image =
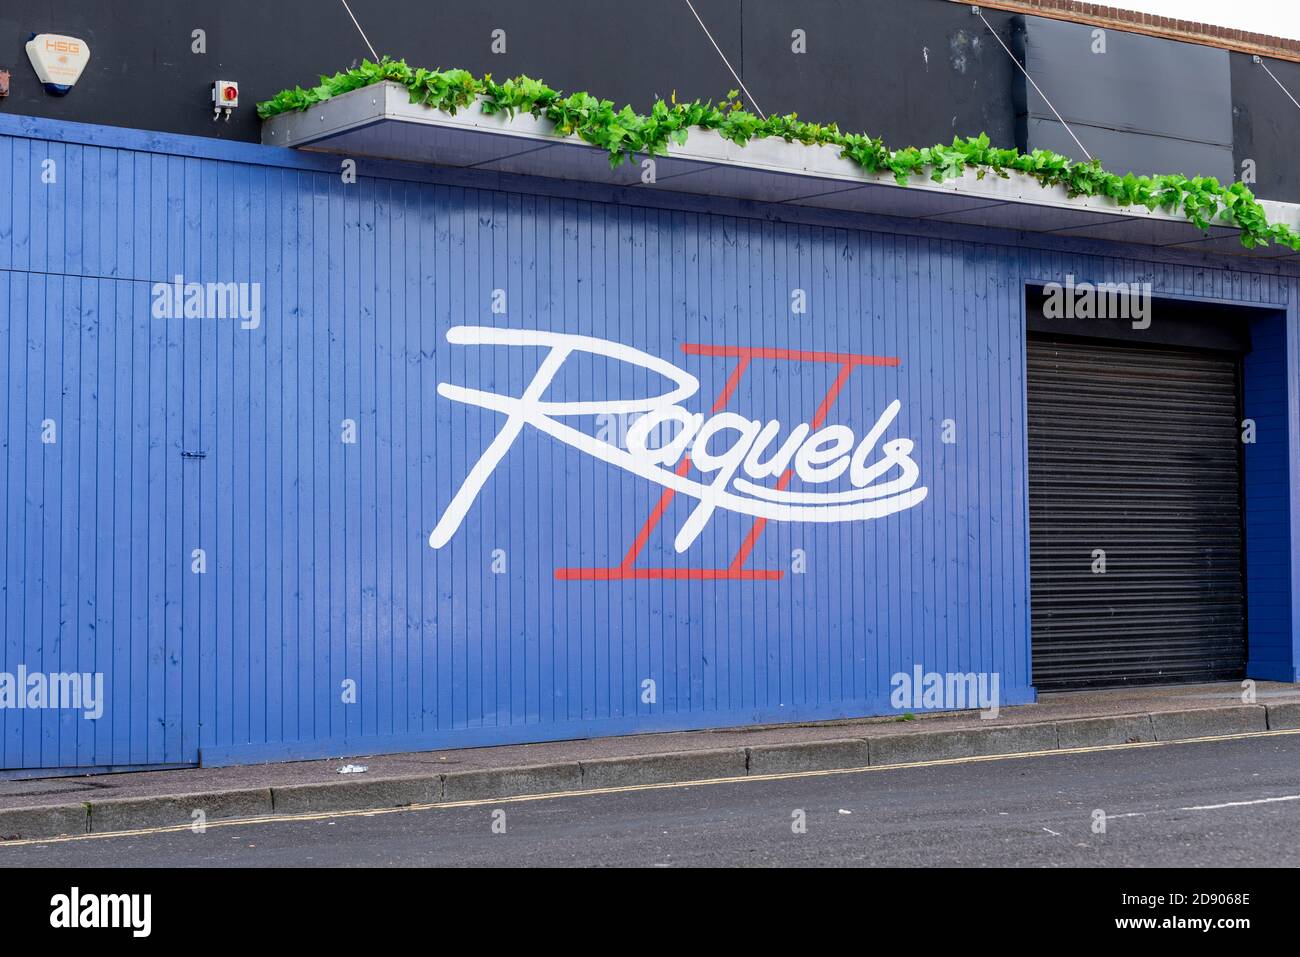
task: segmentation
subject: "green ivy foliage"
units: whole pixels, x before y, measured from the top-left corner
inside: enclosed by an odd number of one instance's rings
[[[1080,162],[1044,149],[1028,153],[992,147],[986,134],[954,138],[952,144],[891,150],[878,138],[841,131],[836,125],[806,122],[794,114],[762,118],[744,109],[735,90],[720,102],[657,100],[647,115],[582,92],[565,94],[525,75],[497,83],[490,74],[479,79],[463,69],[429,70],[386,57],[377,63],[365,59],[359,67],[323,78],[317,87],[286,90],[257,106],[260,118],[306,109],[332,97],[383,81],[399,82],[410,91],[411,101],[453,114],[477,101],[485,115],[525,113],[552,120],[559,136],[573,135],[608,152],[613,167],[638,155],[663,155],[670,143],[685,144],[690,128],[716,131],[722,137],[743,147],[750,140],[775,137],[791,142],[832,147],[870,173],[890,172],[901,186],[915,176],[927,176],[939,183],[973,169],[980,180],[989,173],[1006,178],[1009,170],[1028,174],[1045,187],[1063,185],[1071,196],[1108,196],[1121,205],[1180,211],[1201,230],[1216,221],[1239,228],[1241,243],[1248,248],[1277,243],[1300,251],[1300,233],[1281,223],[1270,224],[1260,203],[1242,182],[1225,186],[1212,177],[1118,175],[1104,170],[1098,160]]]

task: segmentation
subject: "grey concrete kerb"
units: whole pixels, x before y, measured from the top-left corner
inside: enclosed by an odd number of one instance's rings
[[[861,733],[841,738],[619,756],[551,763],[277,786],[0,809],[0,841],[159,828],[196,828],[200,824],[280,815],[323,814],[506,799],[531,795],[650,786],[860,768],[915,765],[934,761],[1002,755],[1042,753],[1150,742],[1163,742],[1274,730],[1300,730],[1300,703],[1285,703],[1202,708],[932,730]]]

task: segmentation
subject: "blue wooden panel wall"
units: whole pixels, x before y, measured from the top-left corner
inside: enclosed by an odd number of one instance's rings
[[[1286,386],[1287,367],[1286,314],[1278,313],[1259,320],[1252,325],[1252,350],[1244,359],[1243,414],[1255,427],[1254,441],[1246,444],[1245,535],[1249,637],[1249,674],[1253,677],[1287,681],[1299,681],[1293,651],[1290,534],[1291,488],[1290,474],[1291,444]]]
[[[1047,278],[1152,280],[1158,293],[1252,302],[1288,302],[1288,280],[1263,274],[1001,246],[695,210],[605,204],[546,191],[493,191],[381,170],[349,186],[318,162],[266,150],[245,162],[172,137],[151,150],[99,130],[89,144],[0,135],[0,670],[104,671],[109,707],[97,723],[67,712],[0,711],[0,768],[221,762],[882,713],[895,671],[998,671],[1004,704],[1030,700],[1023,355],[1023,282]],[[445,332],[458,323],[573,332],[624,342],[692,370],[703,385],[692,406],[705,412],[732,369],[727,360],[682,354],[683,342],[899,356],[899,367],[857,369],[828,418],[864,433],[890,399],[904,402],[893,436],[914,437],[927,501],[894,517],[850,525],[769,524],[747,564],[787,572],[779,582],[680,580],[557,582],[556,568],[617,566],[662,491],[526,428],[450,543],[433,551],[428,532],[502,420],[437,396],[439,382],[517,393],[538,363],[533,350],[448,345]],[[793,425],[811,416],[837,370],[824,365],[755,361],[728,407]],[[263,321],[251,331],[232,320],[151,318],[151,286],[180,274],[188,281],[261,283]],[[752,524],[720,511],[688,553],[676,555],[670,539],[690,510],[678,497],[637,562],[658,567],[726,567]],[[646,377],[576,358],[553,387],[554,400],[647,389]],[[808,313],[791,314],[791,289],[807,291]],[[40,443],[40,422],[57,421],[58,443]],[[206,550],[207,573],[191,574],[192,549]],[[56,160],[58,183],[41,183],[43,160]],[[340,441],[343,420],[357,422],[358,443]],[[939,441],[945,419],[956,422],[956,443]],[[806,554],[806,574],[789,573],[796,549]],[[506,313],[491,311],[494,289],[506,291]]]

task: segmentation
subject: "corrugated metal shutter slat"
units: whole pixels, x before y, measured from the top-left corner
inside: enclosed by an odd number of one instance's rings
[[[1237,364],[1233,355],[1170,347],[1148,347],[1030,335],[1028,370],[1033,676],[1039,690],[1237,678],[1243,674],[1245,654],[1241,537],[1241,485]],[[1106,573],[1093,573],[1094,549],[1106,551]]]

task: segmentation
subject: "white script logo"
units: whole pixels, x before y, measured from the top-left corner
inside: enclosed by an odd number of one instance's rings
[[[504,414],[505,423],[469,473],[430,535],[430,546],[440,548],[451,539],[489,477],[527,425],[585,453],[698,502],[674,540],[676,552],[684,552],[695,541],[717,509],[775,521],[844,522],[875,519],[916,506],[926,498],[929,489],[916,486],[920,470],[911,457],[914,441],[903,437],[882,443],[877,458],[872,454],[901,409],[901,402],[892,400],[860,442],[848,425],[829,425],[814,431],[810,424],[798,424],[774,447],[784,428],[778,420],[760,421],[726,410],[709,416],[689,411],[680,405],[699,391],[698,378],[666,361],[623,344],[585,336],[538,331],[456,326],[446,333],[451,344],[538,347],[549,351],[519,397],[440,383],[438,392],[443,398]],[[675,387],[659,395],[641,398],[561,402],[545,401],[545,393],[571,354],[585,353],[636,366],[669,379]],[[640,414],[626,434],[625,449],[559,421],[565,417]],[[779,478],[790,469],[807,486],[826,485],[847,475],[852,488],[835,491],[790,491],[757,483]],[[661,447],[649,448],[646,440],[667,421],[679,425],[671,440]],[[689,470],[676,467],[687,458],[696,471],[712,478],[707,484],[688,477]]]

